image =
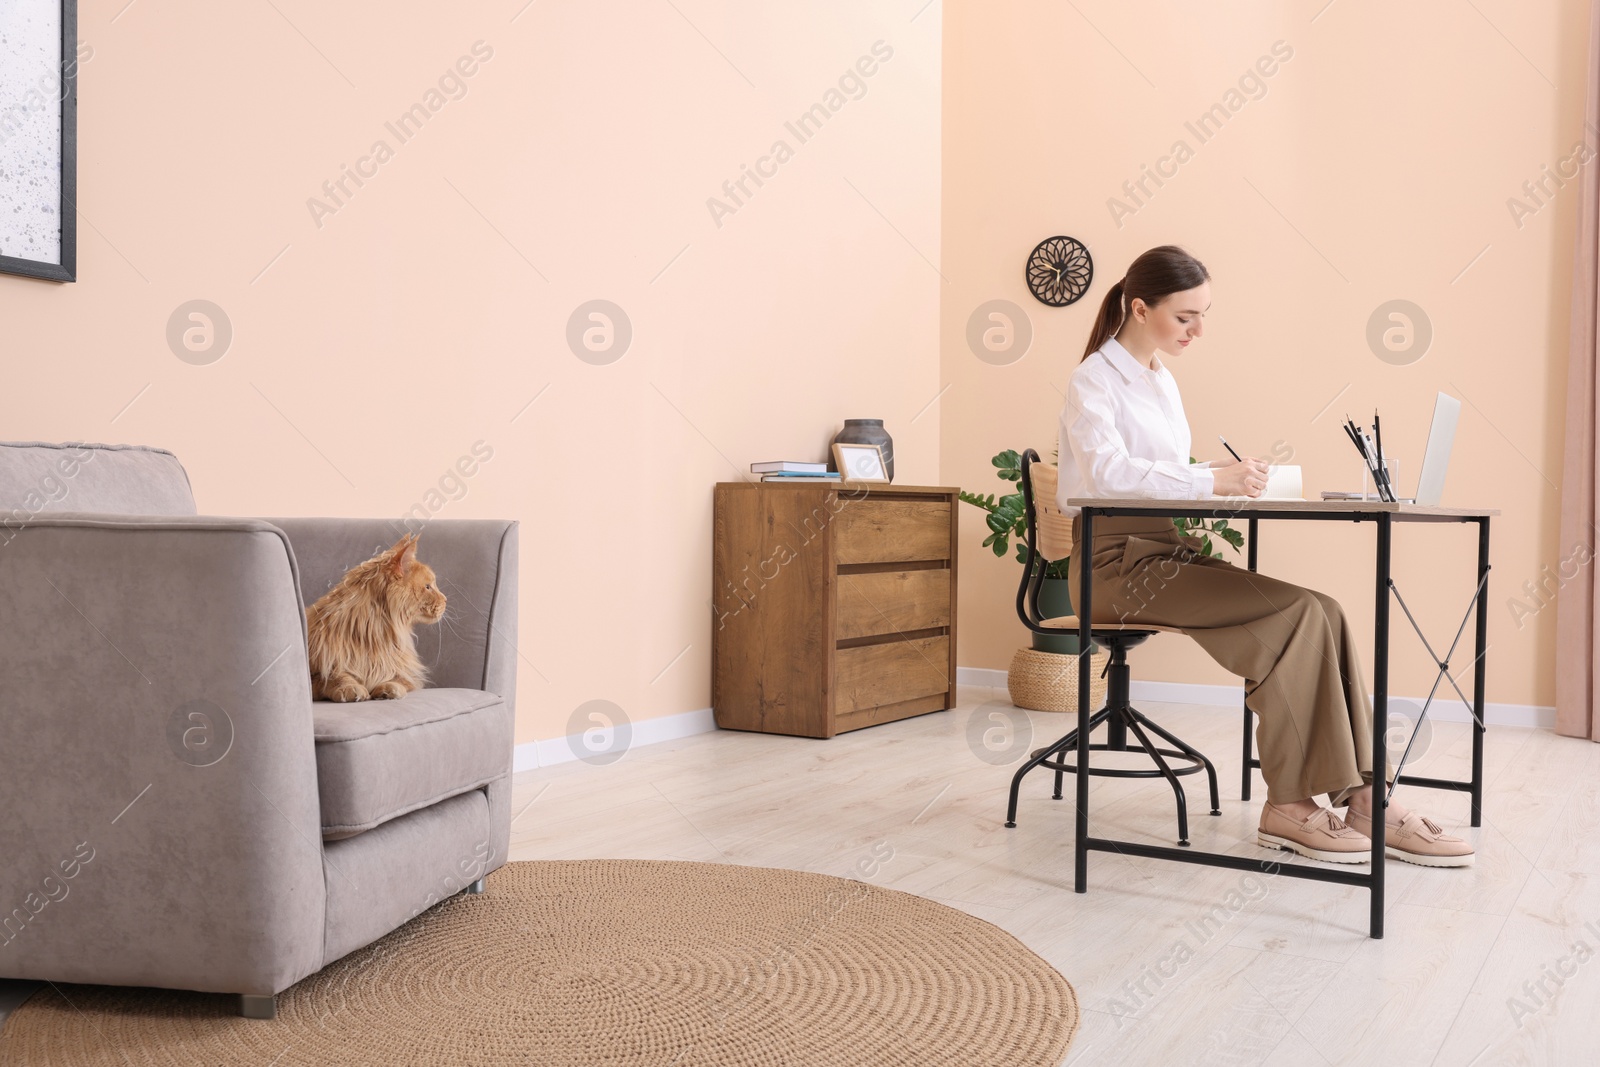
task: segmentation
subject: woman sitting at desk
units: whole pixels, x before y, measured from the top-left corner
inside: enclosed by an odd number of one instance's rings
[[[1210,303],[1209,275],[1201,263],[1177,246],[1160,246],[1143,253],[1105,296],[1083,358],[1070,379],[1060,420],[1058,504],[1072,519],[1071,589],[1079,589],[1082,562],[1091,558],[1092,605],[1095,621],[1152,622],[1180,628],[1229,671],[1246,679],[1246,704],[1259,718],[1257,741],[1268,794],[1258,831],[1258,842],[1329,862],[1364,862],[1371,856],[1372,711],[1349,622],[1336,599],[1199,553],[1199,539],[1181,535],[1169,516],[1110,516],[1096,519],[1092,554],[1081,552],[1081,510],[1064,504],[1069,498],[1259,496],[1266,486],[1268,465],[1261,459],[1189,464],[1191,437],[1174,377],[1159,357],[1178,358],[1199,335]],[[1465,866],[1473,863],[1472,845],[1391,800],[1386,813],[1386,855],[1427,866]],[[1314,799],[1325,792],[1333,809],[1349,805],[1344,820]]]

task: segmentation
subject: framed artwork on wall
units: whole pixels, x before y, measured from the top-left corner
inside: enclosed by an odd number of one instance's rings
[[[0,0],[0,272],[59,281],[75,281],[76,149],[77,0]]]

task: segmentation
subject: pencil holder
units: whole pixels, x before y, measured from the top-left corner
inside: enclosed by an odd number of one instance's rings
[[[1401,491],[1398,475],[1398,467],[1396,459],[1391,455],[1385,455],[1385,467],[1389,478],[1390,484],[1394,489],[1396,498],[1407,495]],[[1379,499],[1379,494],[1371,476],[1371,472],[1364,463],[1361,468],[1362,480],[1361,489],[1363,498]]]

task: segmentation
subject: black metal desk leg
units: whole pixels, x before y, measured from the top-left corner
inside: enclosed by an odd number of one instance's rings
[[[1251,798],[1252,776],[1252,760],[1254,756],[1253,735],[1254,722],[1252,713],[1247,704],[1243,705],[1243,727],[1241,785],[1241,800],[1248,802]],[[1257,570],[1258,519],[1252,517],[1247,520],[1248,536],[1247,559],[1248,569],[1253,572]]]
[[[1093,544],[1092,514],[1089,508],[1081,510],[1081,539],[1078,552],[1086,558],[1080,559],[1080,587],[1076,604],[1080,621],[1079,632],[1078,677],[1079,691],[1075,826],[1075,893],[1087,893],[1089,759],[1090,745],[1092,636],[1091,631]]]
[[[1386,843],[1387,773],[1387,754],[1386,739],[1388,720],[1389,612],[1392,525],[1389,513],[1380,513],[1377,518],[1374,684],[1372,754],[1372,779],[1370,937],[1381,940],[1383,934]]]
[[[1486,516],[1478,519],[1479,528],[1478,547],[1478,576],[1480,584],[1476,607],[1474,679],[1474,715],[1471,788],[1471,827],[1481,827],[1481,811],[1484,785],[1483,762],[1484,733],[1486,729],[1485,712],[1485,681],[1487,638],[1487,614],[1488,600],[1486,574],[1489,568],[1489,553],[1490,519]]]

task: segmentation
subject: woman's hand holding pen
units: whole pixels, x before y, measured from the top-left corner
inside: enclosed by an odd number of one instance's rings
[[[1268,461],[1250,457],[1244,457],[1239,461],[1213,467],[1214,479],[1213,493],[1220,496],[1234,496],[1259,497],[1266,487],[1268,476]]]

